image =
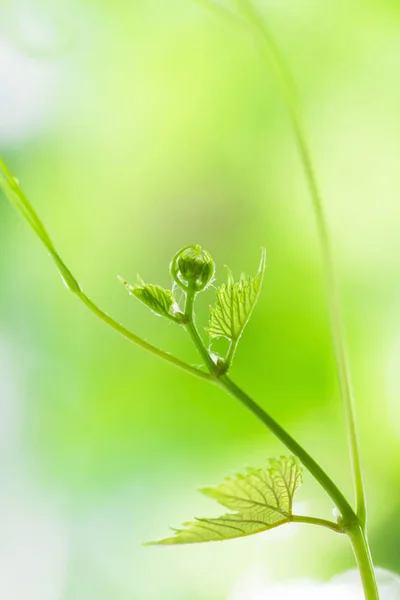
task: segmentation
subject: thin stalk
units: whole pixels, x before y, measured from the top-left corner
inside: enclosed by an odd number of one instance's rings
[[[225,361],[226,365],[226,371],[227,373],[230,369],[234,359],[236,352],[238,346],[239,340],[236,339],[231,341],[228,350]]]
[[[185,327],[191,337],[194,344],[204,361],[205,365],[211,373],[207,376],[210,378],[215,378],[217,375],[217,371],[216,366],[205,347],[198,332],[197,328],[194,322],[195,321],[191,321],[187,323],[186,322]]]
[[[333,531],[336,533],[343,534],[345,533],[345,530],[338,524],[328,520],[312,517],[295,515],[291,515],[291,522],[296,523],[307,524],[324,527]]]
[[[210,373],[209,377],[217,376],[217,368],[202,340],[195,323],[194,304],[196,296],[196,292],[192,288],[188,288],[186,292],[185,315],[186,320],[185,327],[191,338],[196,348],[203,359],[207,368]]]
[[[0,158],[0,187],[10,202],[19,212],[23,216],[47,250],[54,261],[59,272],[67,288],[74,294],[99,318],[113,329],[129,340],[152,354],[185,371],[202,379],[211,379],[210,375],[154,346],[130,331],[110,317],[88,298],[56,250],[53,243],[42,222],[25,195],[22,191],[17,181],[11,174],[2,160]]]
[[[349,531],[349,535],[352,545],[353,550],[359,570],[366,600],[379,600],[379,594],[375,576],[373,563],[365,531],[359,526]]]
[[[239,10],[248,21],[253,31],[262,57],[275,71],[288,109],[312,201],[321,249],[325,275],[332,337],[335,353],[337,371],[342,400],[343,401],[357,507],[357,514],[362,527],[366,528],[366,499],[362,472],[358,437],[356,425],[354,400],[352,390],[351,380],[336,281],[330,238],[322,198],[302,120],[296,85],[285,60],[263,17],[258,12],[251,0],[236,0]]]
[[[207,373],[171,355],[147,342],[130,331],[113,319],[103,311],[95,304],[81,291],[77,296],[91,311],[94,314],[113,329],[133,343],[150,352],[154,355],[175,366],[199,378],[206,380],[210,380],[211,376]]]

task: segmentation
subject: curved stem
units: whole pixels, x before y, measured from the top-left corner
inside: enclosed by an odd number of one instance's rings
[[[342,493],[336,485],[322,468],[308,452],[276,421],[249,396],[230,379],[227,375],[223,375],[215,381],[240,402],[268,428],[301,462],[304,466],[315,478],[331,498],[339,510],[343,519],[346,524],[353,525],[357,522],[357,518],[351,506]]]
[[[127,339],[156,356],[173,365],[201,379],[210,380],[211,378],[209,374],[171,355],[147,342],[130,331],[109,316],[96,305],[81,291],[77,295],[82,302],[99,318],[108,325]]]
[[[295,455],[318,482],[331,498],[339,510],[342,518],[341,523],[335,523],[329,520],[306,516],[292,515],[289,522],[308,524],[324,527],[341,534],[346,533],[350,538],[361,576],[365,596],[365,600],[379,600],[372,560],[365,534],[357,516],[349,503],[337,486],[322,468],[304,448],[246,393],[240,388],[226,375],[220,375],[197,331],[193,318],[193,310],[194,296],[187,298],[185,314],[188,320],[186,326],[198,350],[205,361],[213,376],[213,381],[245,406],[254,415]]]
[[[339,304],[331,246],[322,198],[305,132],[303,127],[296,86],[290,71],[273,36],[266,25],[265,21],[255,8],[251,0],[236,0],[239,9],[248,22],[255,36],[261,54],[267,63],[272,66],[277,76],[291,119],[300,155],[311,196],[322,253],[325,275],[332,337],[335,353],[337,372],[345,413],[347,431],[357,506],[357,514],[362,527],[366,527],[366,502],[355,417],[355,410],[342,321]]]
[[[340,511],[343,519],[341,524],[337,524],[321,519],[293,516],[291,521],[323,526],[331,529],[338,533],[347,533],[350,539],[361,577],[364,592],[365,600],[380,600],[370,551],[365,532],[351,506],[336,485],[319,465],[295,439],[290,436],[279,424],[231,380],[225,375],[215,381],[247,408],[295,455],[326,491]]]
[[[320,526],[331,530],[335,532],[340,534],[344,534],[345,530],[338,524],[334,522],[328,520],[306,516],[292,515],[291,522],[296,523],[308,524],[313,525]]]
[[[110,317],[90,300],[81,288],[79,284],[59,255],[55,248],[51,239],[39,217],[22,191],[17,180],[11,174],[2,160],[0,158],[0,187],[10,202],[19,212],[23,216],[47,250],[53,259],[60,274],[67,288],[74,294],[100,319],[116,331],[135,344],[168,362],[191,374],[203,379],[211,379],[210,375],[203,371],[186,363],[149,343],[130,331]]]
[[[358,522],[355,513],[343,494],[322,468],[295,439],[248,395],[225,374],[221,374],[211,357],[200,336],[195,325],[194,304],[196,294],[194,290],[189,288],[186,297],[185,314],[186,322],[185,326],[211,374],[214,382],[243,404],[248,409],[298,458],[325,490],[329,495],[341,513],[343,519],[349,527]]]

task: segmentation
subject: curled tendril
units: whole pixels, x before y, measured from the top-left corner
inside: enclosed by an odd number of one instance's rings
[[[209,253],[201,248],[199,245],[195,246],[188,245],[178,251],[173,258],[170,265],[170,272],[173,279],[178,286],[185,291],[191,290],[197,292],[203,291],[212,281],[215,271],[215,265],[213,260]]]

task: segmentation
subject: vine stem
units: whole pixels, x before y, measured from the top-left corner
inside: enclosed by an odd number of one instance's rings
[[[150,344],[115,321],[90,300],[59,255],[43,224],[22,191],[18,183],[0,159],[0,185],[13,206],[21,213],[51,255],[68,289],[78,297],[95,315],[115,330],[144,349],[186,371],[203,379],[211,380],[222,387],[251,411],[305,466],[329,495],[341,512],[342,522],[337,525],[329,521],[308,517],[293,516],[292,521],[324,526],[338,532],[346,531],[350,538],[361,576],[366,600],[379,600],[372,560],[366,535],[366,505],[355,421],[355,412],[335,280],[331,248],[322,200],[302,122],[296,96],[296,90],[290,73],[272,36],[250,0],[236,0],[241,11],[248,19],[257,40],[261,39],[260,50],[277,73],[290,114],[312,198],[326,272],[331,325],[341,392],[344,403],[357,501],[357,515],[339,489],[322,468],[295,439],[290,436],[281,426],[225,374],[221,374],[202,341],[193,319],[194,293],[187,297],[186,316],[191,315],[186,327],[211,373],[206,373],[190,365]],[[209,0],[196,0],[202,4],[210,6]],[[232,14],[228,11],[221,12],[231,20]]]
[[[336,485],[322,468],[306,450],[247,394],[236,385],[226,374],[214,381],[218,384],[241,403],[265,425],[293,454],[297,456],[304,466],[314,477],[331,498],[341,513],[342,519],[342,530],[349,536],[360,574],[364,592],[365,600],[379,600],[379,597],[373,565],[369,547],[364,529],[361,525],[358,518],[350,504]]]
[[[274,37],[251,0],[234,0],[243,19],[232,11],[210,0],[194,0],[234,26],[250,31],[253,35],[260,54],[264,62],[273,69],[280,89],[287,106],[300,156],[311,196],[322,254],[327,295],[332,338],[335,354],[336,365],[341,397],[343,402],[352,472],[352,476],[356,499],[357,513],[361,526],[365,531],[367,518],[365,489],[363,478],[355,413],[355,404],[353,394],[342,320],[336,282],[336,277],[329,233],[321,194],[303,124],[297,88],[290,70]]]
[[[352,529],[348,532],[360,574],[366,600],[379,600],[379,594],[376,580],[374,572],[374,567],[366,534],[365,530],[360,526],[359,526]]]
[[[339,510],[344,523],[349,527],[355,526],[358,522],[357,517],[348,501],[333,481],[316,461],[282,426],[225,374],[220,373],[217,366],[211,358],[198,332],[194,319],[194,304],[195,294],[189,291],[187,295],[185,316],[187,320],[186,328],[199,352],[206,364],[215,383],[222,388],[242,404],[268,428],[301,462],[320,484],[330,497]]]
[[[379,599],[373,564],[366,534],[367,520],[366,497],[362,471],[357,428],[355,414],[355,407],[342,319],[336,282],[336,278],[330,239],[322,197],[304,127],[302,117],[296,84],[277,43],[266,24],[265,20],[256,9],[252,0],[235,0],[240,15],[244,18],[243,27],[251,32],[264,62],[273,69],[287,107],[312,201],[324,268],[330,322],[340,391],[344,408],[347,435],[356,501],[356,511],[357,525],[348,531],[361,576],[366,600],[375,600]],[[269,416],[233,383],[229,381],[228,385],[232,394],[243,403],[270,428],[276,429],[276,423],[271,421]],[[207,5],[213,4],[212,10],[235,26],[241,24],[232,11],[216,9],[212,0],[207,0],[200,3]],[[293,441],[282,438],[280,429],[274,433],[285,443]]]
[[[358,567],[364,592],[365,600],[379,600],[379,597],[373,565],[369,547],[364,529],[361,525],[355,512],[341,491],[325,471],[317,462],[281,425],[225,374],[220,375],[216,364],[212,361],[195,325],[192,312],[191,318],[186,325],[187,330],[191,336],[196,347],[208,366],[213,382],[222,388],[242,404],[255,416],[300,460],[303,465],[312,475],[330,497],[341,513],[341,520],[337,524],[327,520],[310,517],[293,516],[290,521],[322,526],[338,533],[345,533],[349,536]],[[188,304],[193,312],[193,297]],[[189,319],[189,313],[185,314]]]
[[[336,485],[319,464],[315,460],[284,428],[235,383],[226,375],[223,375],[216,380],[216,383],[241,403],[254,415],[288,448],[290,452],[297,456],[306,469],[309,471],[327,493],[339,510],[344,523],[352,525],[358,520],[350,504]]]
[[[313,205],[324,268],[332,337],[335,354],[337,371],[341,395],[344,407],[347,433],[355,492],[358,518],[363,530],[366,526],[366,500],[355,415],[355,408],[349,367],[336,281],[330,238],[321,194],[303,124],[296,85],[285,60],[272,34],[251,0],[236,0],[239,9],[248,22],[253,32],[262,57],[268,65],[272,65],[278,79],[279,84],[288,109]]]
[[[79,284],[56,250],[54,245],[41,220],[22,190],[18,182],[12,175],[2,160],[0,158],[0,187],[10,202],[24,218],[28,223],[53,259],[60,274],[67,288],[95,315],[113,329],[130,341],[156,356],[193,375],[206,380],[211,379],[211,375],[177,358],[149,343],[123,326],[98,307],[84,292]]]

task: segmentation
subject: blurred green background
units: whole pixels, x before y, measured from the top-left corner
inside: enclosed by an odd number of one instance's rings
[[[272,75],[264,70],[250,40],[188,0],[85,1],[3,0],[0,6],[0,151],[49,229],[59,251],[90,297],[139,335],[195,364],[200,362],[183,331],[161,320],[127,295],[115,277],[119,274],[134,282],[137,271],[147,281],[169,286],[168,263],[176,250],[189,242],[203,245],[216,259],[218,283],[224,280],[226,263],[236,273],[256,273],[261,245],[267,249],[267,270],[262,296],[236,356],[233,377],[316,456],[347,493],[352,494],[342,414],[335,377],[319,251],[307,191],[285,109]],[[218,507],[195,491],[249,465],[260,466],[284,450],[263,427],[223,392],[174,369],[118,337],[67,293],[42,247],[2,197],[0,201],[0,527],[0,568],[3,597],[27,600],[252,600],[267,597],[265,590],[254,591],[252,574],[259,573],[270,582],[302,576],[324,578],[354,565],[347,542],[331,533],[296,525],[239,541],[179,548],[143,548],[141,542],[158,538],[194,515],[214,515]],[[354,378],[370,512],[370,537],[376,564],[400,572],[400,404],[400,202],[400,82],[399,2],[366,3],[359,0],[268,0],[260,3],[296,74],[333,237]],[[298,499],[302,510],[330,518],[332,505],[307,475]],[[199,300],[199,320],[205,327],[213,290]]]

